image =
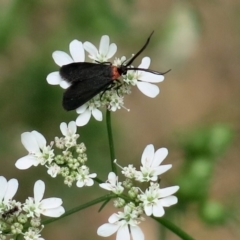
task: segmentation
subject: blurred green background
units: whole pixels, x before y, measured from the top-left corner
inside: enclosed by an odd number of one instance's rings
[[[65,112],[60,105],[63,91],[60,87],[47,85],[46,78],[48,73],[59,70],[50,56],[54,50],[68,51],[69,44],[73,39],[92,42],[98,46],[101,35],[107,34],[118,47],[117,56],[129,56],[139,50],[151,32],[155,31],[153,38],[142,56],[150,56],[152,60],[151,69],[159,71],[172,70],[159,85],[161,92],[155,99],[148,98],[134,88],[133,93],[125,98],[125,106],[132,111],[121,110],[112,114],[116,154],[118,161],[121,165],[132,163],[139,165],[142,152],[147,144],[153,143],[156,149],[167,146],[170,153],[165,162],[173,164],[173,169],[161,177],[161,183],[163,187],[175,184],[180,185],[179,204],[168,210],[166,215],[196,239],[240,239],[239,220],[240,178],[239,143],[240,111],[240,80],[240,2],[236,0],[223,1],[211,0],[207,1],[193,0],[183,1],[131,0],[127,1],[89,0],[44,0],[40,1],[28,0],[0,0],[0,161],[0,174],[9,179],[13,177],[19,179],[20,187],[16,197],[20,200],[32,195],[32,189],[35,181],[41,179],[48,183],[45,197],[57,196],[63,198],[66,210],[106,193],[97,187],[80,189],[74,186],[70,189],[62,183],[62,178],[51,179],[42,167],[20,171],[15,168],[15,161],[27,153],[20,141],[21,132],[36,130],[40,132],[50,141],[56,136],[60,136],[59,124],[64,121],[76,120],[76,112]],[[41,234],[46,239],[102,239],[96,235],[96,229],[105,222],[115,209],[109,204],[101,213],[97,213],[99,206],[88,209],[46,227]],[[89,164],[93,172],[98,172],[100,179],[106,179],[110,168],[105,118],[103,122],[96,122],[93,118],[88,125],[79,129],[80,138],[86,145],[88,149]],[[146,239],[180,239],[173,234],[162,229],[151,219],[142,224]],[[136,67],[142,58],[135,61]]]

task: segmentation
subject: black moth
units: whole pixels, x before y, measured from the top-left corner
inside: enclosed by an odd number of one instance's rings
[[[63,102],[62,102],[64,109],[69,111],[75,109],[79,107],[88,101],[101,92],[105,93],[104,92],[114,87],[117,82],[119,77],[126,74],[128,70],[139,70],[149,72],[155,74],[162,75],[166,73],[159,72],[148,69],[137,68],[129,67],[132,63],[143,51],[147,46],[153,33],[152,31],[143,47],[127,62],[122,63],[121,67],[112,66],[112,64],[108,62],[102,63],[76,62],[62,66],[59,71],[62,78],[68,82],[72,85],[65,90],[63,97]]]

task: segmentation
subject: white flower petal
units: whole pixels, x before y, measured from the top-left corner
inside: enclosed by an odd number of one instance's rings
[[[84,49],[92,56],[95,56],[96,57],[98,53],[98,51],[96,47],[91,43],[87,41],[88,42],[84,42],[83,47],[84,45]]]
[[[145,207],[144,205],[144,210],[147,216],[151,216],[152,214],[152,209],[153,211],[152,206],[153,205],[146,205]]]
[[[95,108],[95,109],[92,110],[92,114],[94,118],[98,121],[102,121],[103,118],[102,113],[100,110]]]
[[[84,186],[84,182],[82,181],[77,181],[76,184],[76,186],[81,188],[82,187]]]
[[[87,176],[90,178],[94,178],[98,175],[96,173],[92,173]]]
[[[4,201],[6,204],[9,200],[10,198],[11,200],[16,193],[18,188],[18,186],[19,185],[17,179],[10,179],[8,182],[7,187],[7,191],[5,192]]]
[[[108,181],[113,185],[115,185],[117,180],[117,177],[115,173],[114,172],[110,172],[108,175]]]
[[[131,229],[131,233],[133,240],[144,240],[144,235],[140,227],[136,226],[131,226],[130,229]]]
[[[167,164],[169,165],[165,165],[159,166],[154,168],[154,172],[156,175],[160,175],[164,173],[169,170],[172,166],[171,164]]]
[[[166,197],[162,199],[159,200],[162,206],[167,207],[168,207],[177,203],[178,201],[177,197],[175,196],[169,196],[167,197]]]
[[[54,52],[53,52],[52,56],[56,64],[61,67],[61,66],[69,64],[74,62],[72,58],[66,53],[62,51],[56,51]]]
[[[130,235],[128,227],[128,225],[125,225],[121,226],[117,232],[116,239],[117,240],[124,240],[122,239],[126,240],[130,240]]]
[[[84,62],[85,60],[85,54],[82,42],[77,40],[73,40],[70,44],[69,48],[70,50],[71,55],[75,63],[76,62]]]
[[[139,68],[143,68],[148,69],[150,65],[151,61],[152,60],[148,57],[144,57],[141,62],[141,64],[137,67]]]
[[[179,186],[171,186],[173,187],[162,188],[164,189],[159,189],[159,193],[161,198],[163,198],[171,195],[175,193],[179,190]]]
[[[101,38],[99,46],[99,53],[104,56],[106,56],[108,52],[109,46],[109,44],[110,40],[108,35],[103,35]]]
[[[108,52],[106,58],[109,59],[113,57],[117,50],[117,45],[115,43],[111,43],[113,44],[110,44]]]
[[[35,152],[39,152],[39,146],[37,142],[37,141],[32,133],[28,132],[25,132],[21,134],[21,141],[23,145],[29,153],[30,152],[35,153]]]
[[[76,111],[78,114],[83,114],[81,113],[85,112],[86,108],[87,110],[88,105],[87,104],[83,104],[83,105],[77,108]]]
[[[93,179],[89,178],[86,182],[85,185],[88,186],[92,186],[94,183]]]
[[[69,132],[71,135],[76,133],[77,131],[77,127],[75,121],[71,121],[70,123],[69,121],[68,128]]]
[[[153,216],[158,217],[162,217],[165,213],[164,209],[160,203],[159,201],[158,204],[153,206]]]
[[[60,125],[60,129],[62,133],[63,136],[66,136],[68,132],[67,124],[64,122],[63,121]]]
[[[36,131],[32,131],[31,133],[33,134],[37,142],[39,147],[42,149],[46,146],[46,140],[44,136],[40,133]]]
[[[53,198],[55,197],[51,198],[43,199],[41,202],[41,207],[44,209],[56,208],[62,205],[62,203],[63,203],[61,198]]]
[[[0,203],[1,203],[7,190],[7,181],[5,177],[1,176],[0,177],[0,190],[1,188],[0,195]]]
[[[63,207],[61,205],[60,207],[49,209],[45,209],[42,213],[41,211],[42,215],[43,215],[51,217],[60,217],[63,213],[64,215],[65,211]]]
[[[144,150],[141,158],[141,162],[143,166],[151,166],[152,161],[154,157],[154,146],[151,144],[150,144],[146,146]]]
[[[86,110],[86,111],[77,117],[76,122],[77,126],[82,126],[86,125],[89,121],[91,116],[91,112],[90,110]]]
[[[162,75],[151,73],[150,72],[138,71],[139,76],[138,79],[139,80],[146,82],[157,83],[162,82],[164,80],[164,76]]]
[[[154,85],[150,83],[144,82],[139,82],[138,80],[137,85],[138,89],[144,94],[149,97],[153,98],[157,96],[158,95],[160,91],[158,87],[159,86]]]
[[[48,73],[47,79],[46,77],[48,83],[52,85],[59,85],[62,80],[62,79],[58,71],[57,72],[53,72],[49,74]]]
[[[64,89],[66,89],[70,86],[72,85],[68,82],[64,80],[63,79],[60,83],[60,87]]]
[[[155,166],[159,166],[162,162],[167,156],[168,154],[168,150],[165,148],[162,148],[158,149],[155,153],[153,162],[152,166],[155,167]]]
[[[45,190],[45,183],[41,180],[39,180],[35,182],[34,189],[34,199],[36,202],[40,202],[42,200]]]
[[[100,186],[100,187],[109,191],[112,191],[112,185],[108,183],[102,183],[98,185]]]
[[[28,155],[26,156],[25,156],[17,160],[17,163],[16,161],[15,165],[18,169],[23,170],[30,168],[32,166],[36,166],[40,163],[34,156]]]
[[[110,236],[116,232],[118,230],[119,226],[120,225],[114,224],[106,223],[102,225],[98,228],[97,233],[99,236],[106,237]]]
[[[119,216],[115,213],[111,215],[108,220],[110,224],[111,223],[117,223],[119,220]]]

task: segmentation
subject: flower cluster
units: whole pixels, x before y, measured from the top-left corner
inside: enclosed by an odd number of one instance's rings
[[[126,180],[122,182],[118,182],[118,177],[114,172],[109,173],[107,182],[99,184],[101,187],[117,195],[118,199],[114,201],[114,206],[118,208],[124,208],[123,212],[114,213],[108,220],[108,222],[99,227],[97,232],[99,236],[107,237],[117,232],[117,239],[130,239],[130,234],[133,240],[144,240],[144,235],[141,229],[138,225],[144,220],[144,214],[148,216],[161,217],[165,214],[164,206],[165,208],[177,203],[177,197],[171,195],[178,191],[179,186],[175,186],[164,188],[160,188],[160,184],[158,182],[159,176],[171,168],[173,165],[160,165],[166,157],[168,153],[167,148],[160,148],[155,153],[153,145],[148,145],[145,149],[142,155],[141,162],[142,165],[139,171],[132,165],[122,168],[122,173],[126,178]],[[139,182],[148,182],[148,187],[143,191],[139,186]]]
[[[24,239],[29,240],[45,240],[41,237],[40,233],[44,227],[41,223],[41,215],[52,217],[58,217],[62,215],[65,211],[62,206],[62,200],[59,198],[51,198],[43,199],[45,189],[45,185],[43,181],[39,180],[35,183],[34,188],[34,197],[29,197],[24,203],[18,202],[12,199],[17,191],[18,187],[18,181],[15,179],[11,179],[8,181],[2,176],[0,176],[0,235],[0,239],[7,239],[7,237],[11,237],[15,239],[17,235],[22,235]]]
[[[126,74],[122,76],[122,83],[115,88],[111,88],[106,91],[104,91],[97,95],[89,101],[75,110],[79,115],[76,120],[77,126],[82,126],[86,125],[92,116],[98,121],[102,121],[102,113],[99,109],[106,106],[109,111],[116,111],[117,109],[124,108],[124,96],[131,93],[131,86],[137,86],[140,91],[147,96],[153,98],[159,94],[159,87],[151,83],[158,83],[164,81],[164,76],[150,72],[147,72],[139,70],[128,70]],[[52,56],[56,64],[61,67],[68,64],[76,62],[85,62],[85,51],[89,53],[88,57],[95,63],[98,64],[108,63],[108,60],[114,56],[117,50],[117,47],[115,43],[110,43],[109,36],[105,35],[100,39],[99,51],[91,42],[82,42],[74,39],[69,45],[70,55],[62,51],[55,51]],[[71,84],[62,78],[58,71],[50,73],[47,77],[47,82],[52,85],[59,85],[64,89],[68,88]],[[150,57],[144,57],[138,68],[145,69],[149,68],[151,61]],[[123,56],[114,60],[113,65],[117,67],[127,63],[126,57]],[[133,66],[129,66],[129,68],[133,68]]]
[[[77,139],[79,138],[79,134],[77,134],[77,130],[76,123],[73,121],[68,124],[64,123],[60,123],[60,129],[62,133],[63,137],[57,137],[48,145],[43,135],[36,131],[26,132],[21,135],[21,139],[22,143],[26,149],[29,153],[25,156],[17,160],[15,165],[17,168],[22,170],[30,168],[32,166],[44,165],[47,169],[48,174],[55,178],[58,175],[62,175],[64,178],[64,183],[71,187],[75,180],[78,187],[88,186],[92,186],[94,182],[92,178],[96,177],[95,173],[90,174],[89,169],[85,164],[87,160],[86,149],[84,143],[77,144]]]

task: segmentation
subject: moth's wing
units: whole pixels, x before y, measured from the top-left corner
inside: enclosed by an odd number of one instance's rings
[[[64,108],[64,109],[68,111],[73,110],[79,107],[88,101],[96,95],[107,88],[112,82],[113,81],[101,81],[96,84],[88,79],[88,81],[79,81],[74,83],[64,92],[62,104]]]
[[[101,77],[105,77],[110,78],[112,73],[111,72],[111,67],[108,65],[92,63],[84,62],[75,62],[70,64],[64,65],[60,68],[59,72],[61,77],[68,82],[71,83],[82,81],[87,81],[90,79],[88,78],[94,79],[100,76]]]

